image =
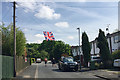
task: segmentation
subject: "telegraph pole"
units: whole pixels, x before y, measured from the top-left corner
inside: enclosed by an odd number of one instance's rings
[[[80,53],[81,55],[80,46],[80,28],[77,28],[78,30],[79,42],[79,54],[80,66],[80,72],[81,70],[81,57]]]
[[[16,3],[14,0],[13,5],[13,25],[14,37],[14,77],[16,77],[16,33],[15,20],[15,11],[16,5],[15,7]]]

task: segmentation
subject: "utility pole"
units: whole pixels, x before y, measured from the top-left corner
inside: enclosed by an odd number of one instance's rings
[[[78,30],[79,42],[79,54],[80,66],[80,72],[81,70],[81,57],[80,53],[81,55],[80,46],[80,28],[77,28]]]
[[[15,7],[16,3],[14,0],[13,5],[13,24],[14,36],[14,77],[16,77],[16,33],[15,20],[15,11],[16,5]]]

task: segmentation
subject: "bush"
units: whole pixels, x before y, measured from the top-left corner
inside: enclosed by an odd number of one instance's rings
[[[102,62],[92,61],[90,63],[90,69],[95,70],[96,69],[100,69],[104,68],[104,66]]]
[[[95,63],[95,67],[98,69],[100,66],[100,64],[96,62]]]
[[[111,54],[113,55],[111,55],[113,60],[116,59],[120,59],[120,50],[116,50],[116,51]]]

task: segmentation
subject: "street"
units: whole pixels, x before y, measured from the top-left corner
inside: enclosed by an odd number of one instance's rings
[[[96,79],[100,79],[101,80],[101,79],[105,80],[107,78],[103,77],[99,77],[101,76],[98,74],[103,74],[101,75],[107,74],[112,77],[108,77],[111,78],[118,78],[118,75],[114,74],[109,74],[107,73],[109,72],[104,72],[100,73],[100,70],[99,72],[98,70],[96,75],[95,73],[97,72],[94,71],[85,71],[81,72],[77,71],[77,72],[72,71],[64,72],[60,71],[57,67],[52,67],[52,64],[48,63],[46,68],[43,61],[42,63],[34,63],[30,66],[18,74],[16,78],[21,78],[19,79],[24,78],[35,78],[33,79],[40,78],[90,78],[94,79],[92,78]]]

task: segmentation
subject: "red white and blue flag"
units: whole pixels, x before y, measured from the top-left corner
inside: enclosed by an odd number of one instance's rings
[[[51,40],[55,40],[55,39],[52,32],[48,32],[44,31],[43,34],[44,32],[44,36],[47,41]]]

